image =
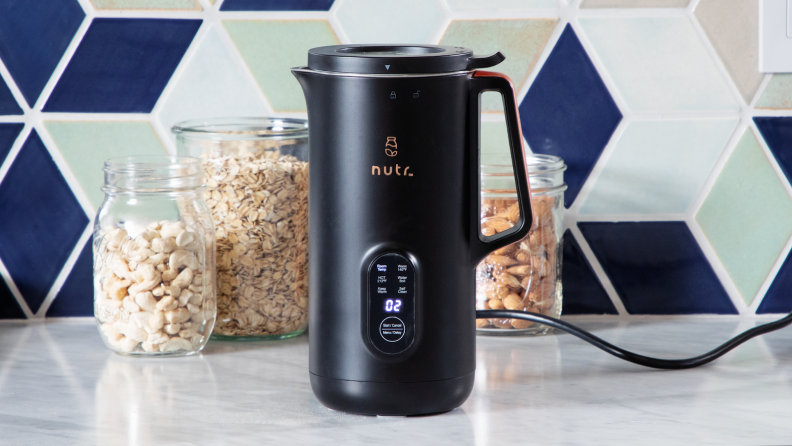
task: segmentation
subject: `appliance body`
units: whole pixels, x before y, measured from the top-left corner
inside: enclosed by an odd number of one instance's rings
[[[525,173],[519,126],[510,83],[499,76],[480,76],[468,70],[440,73],[399,74],[326,72],[309,68],[293,69],[303,88],[308,106],[311,169],[309,203],[310,285],[309,336],[311,385],[317,397],[327,407],[348,412],[383,415],[406,415],[442,412],[460,406],[472,390],[475,367],[475,266],[488,252],[523,238],[530,228],[530,193]],[[479,94],[487,90],[497,90],[512,98],[506,106],[520,194],[524,219],[505,236],[494,238],[481,235],[479,217],[478,148]]]

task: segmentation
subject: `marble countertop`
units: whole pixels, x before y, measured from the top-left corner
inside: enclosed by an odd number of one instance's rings
[[[532,338],[478,337],[476,385],[471,396],[461,408],[441,415],[417,417],[377,417],[352,415],[324,409],[312,394],[307,373],[307,335],[286,341],[245,343],[211,341],[201,356],[184,358],[128,358],[112,354],[103,346],[92,320],[80,319],[34,323],[0,322],[0,445],[194,445],[201,444],[278,445],[389,445],[642,444],[716,444],[749,445],[792,444],[792,328],[753,340],[710,365],[699,369],[672,372],[651,370],[617,360],[566,334]],[[694,356],[758,322],[749,320],[688,317],[622,320],[597,318],[568,319],[625,348],[660,357]]]

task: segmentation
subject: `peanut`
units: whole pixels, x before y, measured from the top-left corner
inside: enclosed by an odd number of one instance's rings
[[[525,239],[497,250],[486,257],[477,268],[477,298],[479,308],[521,310],[555,315],[560,310],[556,295],[557,261],[557,237],[553,212],[555,205],[553,196],[532,196],[533,226]],[[493,235],[512,227],[519,220],[519,207],[515,199],[484,199],[482,205],[482,232],[486,235]],[[513,319],[499,320],[487,320],[479,319],[476,324],[478,328],[526,329],[531,326],[532,322]]]

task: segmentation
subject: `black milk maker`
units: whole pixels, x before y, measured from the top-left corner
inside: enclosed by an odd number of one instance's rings
[[[307,66],[291,70],[303,87],[308,109],[310,148],[310,306],[309,319],[310,377],[314,394],[329,408],[361,414],[406,415],[445,412],[461,405],[472,391],[475,368],[475,267],[489,252],[519,240],[529,232],[531,222],[530,195],[513,86],[503,74],[474,70],[496,65],[504,59],[501,53],[476,58],[468,48],[425,45],[342,45],[310,49]],[[508,231],[487,238],[480,231],[479,157],[480,97],[485,90],[502,93],[522,219]]]

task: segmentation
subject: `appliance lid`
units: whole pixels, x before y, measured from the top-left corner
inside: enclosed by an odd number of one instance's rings
[[[319,47],[310,49],[308,55],[308,68],[313,70],[340,73],[397,75],[418,74],[447,73],[492,67],[503,61],[506,57],[499,52],[486,56],[474,56],[472,50],[464,47],[429,45],[418,45],[350,44]]]

